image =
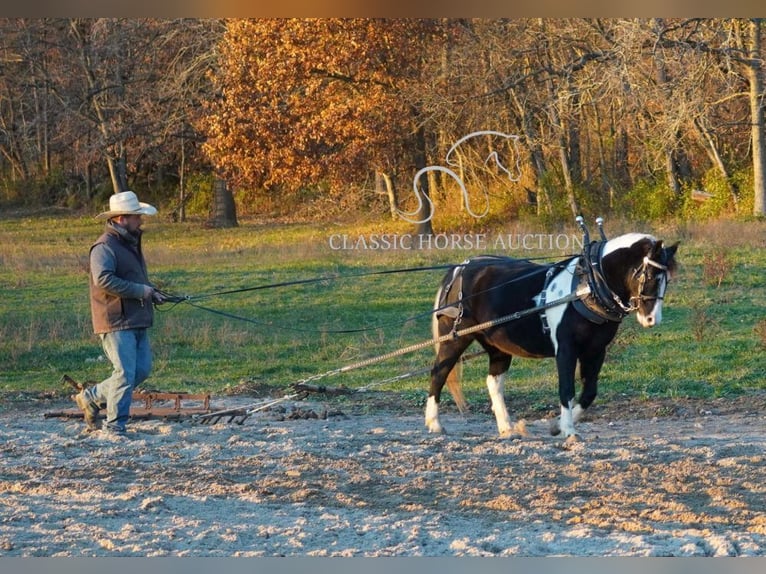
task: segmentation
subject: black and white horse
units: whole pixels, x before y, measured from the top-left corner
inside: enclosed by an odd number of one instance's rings
[[[551,423],[551,434],[576,435],[575,424],[596,397],[598,378],[608,345],[615,336],[621,319],[636,310],[638,322],[646,328],[661,323],[663,299],[670,275],[676,268],[675,256],[678,244],[666,247],[652,235],[631,233],[608,240],[588,242],[587,231],[583,255],[550,265],[539,265],[526,260],[489,256],[474,257],[448,271],[437,293],[433,317],[433,339],[445,338],[436,347],[437,356],[433,366],[424,422],[430,432],[443,433],[438,410],[441,392],[446,382],[461,412],[467,406],[460,387],[459,358],[475,339],[489,355],[489,371],[486,381],[500,436],[511,435],[513,431],[504,398],[504,380],[513,356],[539,358],[556,357],[561,415]],[[520,317],[473,332],[469,328],[514,314]],[[579,361],[583,389],[575,402],[575,372]]]

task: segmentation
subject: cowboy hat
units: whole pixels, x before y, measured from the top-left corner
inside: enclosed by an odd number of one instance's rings
[[[158,212],[154,206],[139,201],[136,195],[133,191],[126,191],[114,194],[110,197],[109,206],[109,210],[101,213],[95,217],[101,219],[109,219],[121,215],[154,215]]]

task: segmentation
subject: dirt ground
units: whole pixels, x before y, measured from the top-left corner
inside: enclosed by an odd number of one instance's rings
[[[43,417],[44,412],[73,406],[58,399],[4,398],[0,414],[0,556],[715,556],[766,556],[766,395],[708,401],[650,401],[597,404],[579,426],[581,440],[570,444],[548,434],[548,421],[524,412],[528,436],[500,440],[488,409],[477,406],[465,416],[442,408],[446,436],[428,435],[420,409],[380,393],[338,405],[315,400],[287,402],[276,409],[254,415],[240,425],[223,422],[213,425],[159,419],[133,421],[126,441],[84,433],[82,420]],[[249,405],[259,400],[239,395],[214,401],[214,408]]]

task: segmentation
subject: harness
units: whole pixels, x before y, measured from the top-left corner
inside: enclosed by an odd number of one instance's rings
[[[539,311],[544,333],[551,332],[546,310],[571,302],[574,308],[582,317],[596,324],[602,324],[608,321],[618,323],[630,313],[637,310],[641,301],[652,300],[662,300],[664,296],[664,288],[656,295],[645,295],[643,292],[650,266],[666,273],[668,269],[665,261],[659,262],[645,256],[641,264],[633,272],[632,278],[638,282],[637,295],[631,296],[627,304],[609,286],[603,273],[602,264],[603,254],[607,241],[604,237],[601,241],[586,242],[582,253],[579,258],[550,265],[546,272],[543,288],[535,298],[536,307],[526,310],[531,313]],[[454,320],[453,333],[455,332],[463,316],[463,273],[466,267],[472,260],[468,259],[454,268],[449,281],[443,288],[438,303],[437,316],[446,315]],[[447,295],[456,289],[458,293],[457,302],[446,304]],[[491,260],[504,258],[496,256],[482,256],[473,259]],[[562,281],[569,284],[569,291],[562,291]],[[549,289],[552,283],[558,286],[554,289]],[[571,274],[571,280],[564,273]]]
[[[667,272],[668,268],[665,264],[653,260],[645,256],[640,266],[634,270],[633,279],[638,279],[638,294],[631,297],[626,306],[622,300],[608,285],[602,271],[601,262],[606,241],[591,242],[586,246],[580,259],[578,272],[573,279],[572,291],[579,291],[587,294],[573,302],[574,308],[585,318],[594,323],[601,324],[607,321],[619,322],[630,313],[637,310],[641,301],[652,300],[663,300],[665,291],[654,296],[645,295],[643,291],[649,267],[653,267],[663,272]]]
[[[583,317],[594,324],[602,324],[608,321],[618,323],[630,313],[637,310],[641,301],[654,300],[664,300],[664,289],[656,295],[645,295],[643,292],[647,277],[649,266],[667,273],[668,267],[665,262],[657,262],[645,256],[640,266],[635,269],[632,276],[638,283],[637,295],[632,296],[626,305],[618,295],[610,288],[602,271],[603,252],[607,239],[586,244],[576,266],[572,271],[570,294],[575,294],[576,298],[572,302],[573,308]],[[543,289],[536,299],[541,307],[545,305],[549,285],[554,278],[552,266],[546,275]],[[543,331],[546,333],[550,332],[547,315],[544,309],[540,314]]]
[[[451,278],[441,291],[439,299],[436,304],[437,305],[436,316],[446,316],[453,319],[452,335],[456,336],[457,330],[462,320],[464,311],[463,301],[464,297],[462,288],[463,282],[463,274],[466,267],[471,263],[476,261],[484,263],[502,261],[504,257],[492,255],[481,255],[476,257],[467,259],[453,269]],[[452,290],[457,290],[457,300],[453,303],[447,303],[447,297]]]

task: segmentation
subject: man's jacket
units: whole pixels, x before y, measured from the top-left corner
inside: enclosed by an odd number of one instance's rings
[[[122,228],[109,222],[105,231],[93,245],[90,251],[90,299],[93,329],[98,334],[128,329],[147,328],[153,325],[153,307],[150,299],[143,299],[145,285],[151,285],[141,247],[141,233],[134,235]]]

